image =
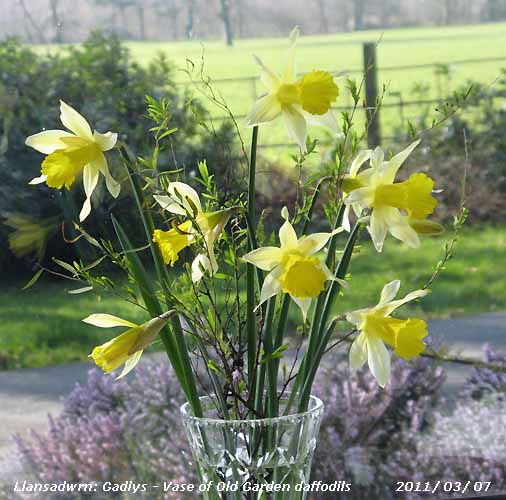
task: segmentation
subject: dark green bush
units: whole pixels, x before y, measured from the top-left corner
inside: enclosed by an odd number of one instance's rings
[[[142,66],[132,61],[128,51],[116,37],[94,33],[84,44],[66,49],[56,55],[40,54],[12,39],[0,43],[0,218],[13,213],[23,213],[37,219],[62,216],[62,196],[79,207],[83,199],[82,184],[77,182],[71,192],[63,193],[49,189],[45,185],[28,186],[27,181],[40,174],[41,155],[24,145],[26,137],[45,129],[62,128],[59,118],[59,99],[63,100],[81,112],[94,128],[102,132],[114,130],[136,155],[148,154],[153,145],[148,131],[152,124],[146,116],[146,94],[160,100],[163,96],[170,102],[171,126],[178,129],[171,139],[172,143],[160,156],[158,165],[161,171],[177,168],[195,169],[198,161],[206,158],[210,169],[215,168],[217,182],[230,181],[227,172],[233,171],[233,134],[230,126],[224,125],[213,132],[200,127],[198,116],[203,113],[203,107],[189,98],[187,93],[177,91],[173,79],[174,68],[162,55]],[[121,213],[122,217],[135,219],[133,205],[126,189],[117,201],[104,194],[102,189],[97,189],[96,196],[101,199],[100,207],[96,202],[91,218],[85,222],[87,228],[108,225],[110,210]],[[7,235],[12,229],[0,224],[0,270],[23,266],[8,250]],[[74,247],[65,244],[58,231],[49,243],[48,255],[60,255],[75,251]],[[112,161],[112,172],[119,180],[122,176],[122,169]]]

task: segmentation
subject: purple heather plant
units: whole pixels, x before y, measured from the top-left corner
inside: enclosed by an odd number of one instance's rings
[[[390,383],[382,390],[367,370],[360,370],[356,375],[350,376],[344,355],[335,355],[319,375],[315,390],[326,406],[314,463],[313,479],[328,482],[345,480],[353,484],[352,492],[343,494],[343,499],[393,498],[396,481],[493,481],[493,492],[506,488],[506,438],[484,441],[484,436],[506,436],[506,404],[504,391],[506,376],[482,368],[474,370],[453,413],[440,411],[442,400],[440,388],[444,380],[444,371],[426,358],[411,362],[395,360]],[[79,481],[196,482],[189,450],[179,417],[179,407],[183,398],[170,366],[152,360],[141,363],[129,380],[119,382],[92,369],[86,384],[77,386],[66,399],[62,414],[50,420],[50,430],[45,434],[32,433],[28,438],[17,438],[18,451],[23,462],[42,481]],[[485,347],[486,360],[506,365],[506,358]],[[418,498],[414,493],[394,498]],[[164,498],[162,493],[157,497],[150,492],[149,498]],[[171,493],[171,499],[185,498]]]

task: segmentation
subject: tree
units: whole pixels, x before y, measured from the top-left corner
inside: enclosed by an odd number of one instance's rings
[[[506,0],[487,0],[483,7],[481,18],[486,21],[495,21],[506,18]]]
[[[62,29],[62,24],[58,12],[58,8],[59,0],[50,0],[51,19],[55,30],[55,34],[52,42],[59,44],[63,42]]]
[[[364,25],[365,4],[365,0],[353,0],[354,23],[354,29],[355,31],[363,29]]]
[[[186,36],[189,40],[193,37],[194,25],[194,18],[195,0],[188,0],[187,17],[186,29],[185,30]]]
[[[329,28],[326,11],[325,0],[316,0],[317,6],[318,6],[319,16],[319,22],[320,26],[319,27],[319,31],[323,33],[327,33],[329,32]]]
[[[227,46],[233,46],[233,34],[232,30],[231,17],[230,0],[220,0],[220,7],[219,16],[222,20],[224,28],[225,33],[225,37]]]

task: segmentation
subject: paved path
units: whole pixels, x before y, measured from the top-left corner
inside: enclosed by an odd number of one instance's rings
[[[0,479],[6,475],[6,463],[1,460],[12,448],[11,436],[15,433],[25,434],[30,428],[40,431],[47,429],[47,413],[57,414],[62,406],[61,399],[72,390],[76,383],[84,381],[92,363],[74,363],[64,365],[34,369],[24,369],[0,372]],[[506,313],[491,313],[477,316],[445,320],[434,320],[429,322],[429,331],[434,338],[451,347],[452,351],[457,352],[463,355],[481,357],[481,345],[485,342],[490,342],[499,349],[506,351]],[[450,366],[448,372],[448,379],[445,389],[449,393],[459,388],[469,368]]]

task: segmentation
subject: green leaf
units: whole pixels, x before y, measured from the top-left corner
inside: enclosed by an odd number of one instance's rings
[[[44,269],[42,268],[40,268],[29,281],[29,282],[22,287],[22,290],[26,290],[32,287],[38,280],[44,271]]]
[[[266,363],[275,359],[279,359],[283,356],[283,352],[287,350],[289,346],[286,344],[284,344],[271,353],[267,354],[262,360],[262,364]]]
[[[89,291],[93,290],[93,286],[88,286],[68,291],[68,294],[78,294],[85,293]]]
[[[71,265],[54,257],[53,256],[53,261],[60,266],[71,273],[74,277],[76,274],[76,269]]]

